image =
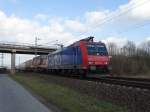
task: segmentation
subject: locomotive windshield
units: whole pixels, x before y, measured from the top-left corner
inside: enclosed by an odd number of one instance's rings
[[[87,50],[89,55],[99,55],[104,56],[108,55],[107,50],[105,46],[106,45],[100,44],[90,44],[88,45],[87,46]]]

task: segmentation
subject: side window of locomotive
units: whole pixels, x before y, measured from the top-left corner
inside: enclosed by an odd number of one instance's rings
[[[108,55],[108,53],[105,45],[97,45],[97,49],[99,54],[102,55]]]
[[[87,50],[89,55],[107,55],[107,50],[105,46],[106,45],[100,44],[90,44],[92,45],[87,45]]]
[[[97,51],[95,45],[94,45],[90,44],[92,45],[87,45],[87,50],[89,55],[95,55]]]

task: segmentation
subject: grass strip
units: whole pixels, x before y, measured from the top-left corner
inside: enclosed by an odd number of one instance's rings
[[[26,88],[35,94],[36,94],[42,97],[47,101],[55,104],[62,109],[63,109],[64,112],[128,112],[124,109],[122,108],[114,105],[110,103],[102,101],[100,101],[92,97],[82,94],[79,93],[74,90],[66,88],[66,87],[48,82],[41,78],[37,76],[29,76],[18,74],[16,75],[11,75],[12,78],[23,85]]]

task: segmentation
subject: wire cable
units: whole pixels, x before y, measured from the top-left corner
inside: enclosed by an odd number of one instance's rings
[[[102,20],[103,22],[100,23],[96,25],[94,29],[95,29],[101,25],[103,25],[107,23],[108,22],[112,21],[112,20],[121,16],[124,14],[128,13],[129,12],[134,9],[138,8],[140,6],[144,5],[149,2],[150,2],[150,1],[146,0],[143,2],[144,1],[140,2],[139,3],[138,5],[134,5],[134,6],[130,8],[130,7],[124,11],[119,13],[118,15],[114,16],[114,12],[113,14],[110,15],[112,16],[107,17]],[[84,32],[79,35],[80,36],[90,31],[88,30]],[[130,5],[130,6],[134,4],[133,3],[131,4]],[[92,30],[93,30],[93,29],[92,28]]]

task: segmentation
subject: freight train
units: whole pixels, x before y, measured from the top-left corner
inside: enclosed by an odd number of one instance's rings
[[[18,67],[23,70],[34,71],[39,71],[43,72],[45,71],[55,73],[67,74],[69,75],[74,74],[86,77],[89,74],[95,74],[108,73],[109,71],[109,67],[110,57],[108,54],[107,49],[104,43],[100,42],[95,42],[93,41],[94,37],[90,37],[83,39],[76,42],[66,47],[62,48],[47,55],[41,56],[36,57],[22,64],[23,66]]]

